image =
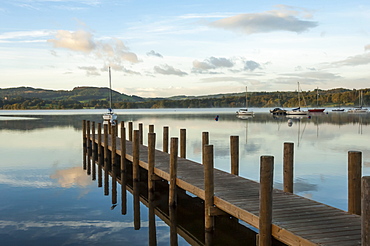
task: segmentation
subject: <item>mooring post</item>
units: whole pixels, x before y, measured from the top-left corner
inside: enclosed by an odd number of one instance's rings
[[[124,216],[127,212],[127,207],[126,180],[126,131],[124,126],[124,122],[122,120],[121,125],[121,137],[120,141],[121,149],[120,167],[121,173],[120,172],[121,185],[121,212]]]
[[[239,175],[239,136],[230,136],[230,147],[231,165],[231,174],[238,175]]]
[[[155,156],[155,148],[156,134],[153,132],[149,132],[148,135],[148,192],[151,193],[149,194],[154,193],[154,180]]]
[[[163,152],[168,153],[169,137],[169,128],[168,126],[164,126],[163,129]]]
[[[108,125],[106,124],[104,124],[104,195],[109,195],[109,177],[108,170],[109,172],[108,163]]]
[[[207,132],[202,132],[202,165],[204,162],[204,146],[208,145],[209,143],[209,133]]]
[[[349,213],[354,214],[361,215],[361,187],[362,165],[362,152],[356,151],[349,151],[348,154],[348,211]]]
[[[139,123],[138,125],[139,131],[139,142],[142,146],[143,142],[143,123]]]
[[[180,129],[180,157],[182,158],[186,158],[186,129]]]
[[[82,123],[82,129],[83,143],[83,147],[86,148],[86,140],[87,142],[86,135],[86,120],[83,120]]]
[[[112,125],[111,128],[111,133],[112,131],[111,137],[112,145],[111,156],[111,160],[112,186],[112,204],[116,204],[117,202],[117,184],[116,171],[117,167],[116,154],[116,133],[117,129],[116,125]]]
[[[366,176],[362,177],[362,185],[361,190],[362,188],[361,199],[361,228],[361,236],[362,244],[360,245],[370,245],[370,176]]]
[[[86,121],[86,130],[87,134],[86,139],[87,137],[87,144],[88,152],[90,155],[91,151],[90,136],[90,129],[91,131],[90,126],[90,121]]]
[[[170,207],[174,207],[176,206],[177,198],[176,188],[177,170],[178,148],[178,138],[171,138],[170,157],[170,174],[169,193],[169,205]]]
[[[92,132],[92,164],[91,162],[92,168],[92,180],[96,180],[96,168],[95,164],[96,158],[97,153],[96,152],[95,133],[95,123],[93,120],[91,128]]]
[[[129,141],[132,141],[133,137],[133,122],[128,122],[128,136],[129,134],[128,138],[129,136]]]
[[[286,142],[285,144],[284,142],[283,159],[283,180],[284,192],[286,192],[293,193],[293,189],[294,171],[294,143],[292,143]]]
[[[154,125],[150,124],[152,125],[149,125],[149,133],[154,133]]]
[[[110,119],[108,122],[108,134],[111,135],[112,134],[111,129],[111,124],[112,126]]]
[[[133,145],[133,179],[134,181],[138,181],[140,180],[139,173],[139,130],[134,130],[134,135],[133,142],[132,147]]]
[[[97,146],[98,156],[98,187],[102,187],[102,140],[101,127],[101,123],[98,123],[97,127],[98,129],[98,133],[97,131],[98,137],[98,142]]]
[[[211,217],[211,210],[214,204],[214,158],[213,145],[205,145],[203,149],[204,150],[203,154],[204,176],[204,180],[205,198],[204,202],[205,210],[205,232],[208,233],[212,233],[214,230],[214,219],[212,215]]]
[[[274,156],[261,156],[260,161],[260,197],[259,220],[259,246],[270,246],[272,242],[272,202],[273,182]]]

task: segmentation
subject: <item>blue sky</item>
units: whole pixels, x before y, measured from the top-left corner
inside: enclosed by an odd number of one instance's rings
[[[351,89],[368,88],[370,83],[370,1],[364,1],[265,1],[261,2],[232,0],[226,1],[165,1],[71,0],[1,0],[0,13],[0,88],[27,86],[38,88],[71,90],[78,86],[108,87],[108,66],[112,67],[112,88],[123,93],[145,97],[164,97],[178,95],[198,95],[241,92],[248,86],[248,91],[295,91],[298,80],[303,90],[326,89],[342,87]]]

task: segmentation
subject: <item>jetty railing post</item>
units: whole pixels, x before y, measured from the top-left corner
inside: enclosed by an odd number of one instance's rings
[[[149,125],[149,133],[154,133],[154,125],[150,124],[152,125]]]
[[[259,246],[270,246],[272,242],[272,204],[273,180],[274,158],[273,156],[261,156],[260,161],[260,197],[259,220]]]
[[[102,187],[102,140],[101,127],[101,123],[98,123],[97,127],[98,129],[98,146],[97,144],[98,152],[98,187]]]
[[[133,122],[128,122],[128,136],[129,134],[128,138],[129,136],[129,141],[132,141],[133,137]]]
[[[155,190],[154,183],[155,178],[154,180],[155,156],[155,148],[156,134],[153,132],[149,132],[148,135],[148,188],[149,196],[154,194],[154,188]]]
[[[116,170],[117,166],[116,159],[116,125],[112,125],[111,128],[111,139],[112,143],[111,160],[112,160],[111,163],[112,181],[112,204],[116,204],[117,202],[117,189]]]
[[[163,129],[163,152],[168,153],[169,137],[169,128],[168,126],[164,126]]]
[[[204,163],[204,146],[208,145],[209,143],[209,133],[207,132],[202,132],[202,163]]]
[[[352,214],[362,215],[361,214],[361,187],[362,165],[362,153],[358,151],[349,151],[348,154],[348,212]]]
[[[133,180],[137,182],[138,181],[140,180],[139,175],[139,130],[134,130],[134,135],[133,142],[132,147],[133,145]]]
[[[169,194],[169,206],[171,207],[175,207],[176,205],[176,189],[177,169],[178,149],[178,138],[171,138],[170,160],[170,175]]]
[[[362,183],[361,187],[362,191],[361,196],[361,225],[361,238],[362,244],[360,245],[370,245],[370,176],[366,176],[362,177]]]
[[[182,158],[186,158],[186,129],[180,129],[180,157]]]
[[[293,189],[294,171],[294,143],[290,143],[286,142],[285,144],[284,142],[283,159],[283,180],[284,192],[286,192],[293,193]]]
[[[211,214],[211,210],[214,204],[214,158],[213,145],[205,145],[203,148],[203,161],[204,169],[204,181],[205,197],[204,201],[205,217],[205,230],[206,236],[205,238],[211,239],[212,237],[208,236],[213,233],[214,229],[214,218]],[[206,242],[206,245],[209,245],[209,242]]]
[[[143,123],[139,123],[138,127],[139,129],[139,142],[142,146],[143,142]]]
[[[108,125],[106,124],[104,124],[104,195],[109,195],[109,177],[108,170],[109,172],[108,165]]]
[[[126,185],[126,133],[124,125],[124,123],[122,120],[121,125],[121,137],[120,141],[121,149],[120,170],[121,170],[120,176],[121,182],[121,212],[124,216],[127,212],[127,204]]]
[[[231,174],[238,175],[239,175],[239,136],[230,136],[230,146],[231,164]]]
[[[96,152],[95,133],[95,123],[93,120],[91,128],[92,132],[92,164],[91,162],[92,168],[92,180],[96,180],[96,168],[95,164],[96,158],[97,153]]]

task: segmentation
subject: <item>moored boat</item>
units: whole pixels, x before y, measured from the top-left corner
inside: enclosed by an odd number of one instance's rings
[[[109,105],[108,112],[103,115],[103,124],[108,124],[110,122],[111,124],[115,124],[117,119],[117,115],[113,112],[112,105],[112,97],[111,80],[111,70],[109,66]]]
[[[246,96],[245,94],[246,100],[246,108],[244,109],[240,109],[235,113],[238,115],[254,115],[253,111],[249,111],[248,108],[248,103],[247,90],[247,86],[246,88]]]
[[[271,113],[274,115],[286,115],[287,110],[286,110],[279,108],[275,108],[272,110],[270,110],[270,114]]]
[[[300,104],[300,89],[299,82],[297,82],[298,84],[298,88],[297,92],[298,96],[298,107],[286,112],[287,115],[305,115],[309,112],[302,110],[301,111]]]

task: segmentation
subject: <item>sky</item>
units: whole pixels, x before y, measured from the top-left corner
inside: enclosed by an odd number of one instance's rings
[[[0,89],[23,86],[57,90],[71,90],[77,86],[109,87],[108,67],[111,67],[112,89],[130,95],[145,97],[168,97],[178,95],[196,96],[223,93],[244,92],[247,85],[249,91],[295,91],[299,82],[303,90],[342,88],[355,89],[370,88],[370,0],[286,1],[251,1],[245,0],[211,1],[180,0],[176,1],[110,0],[0,0]]]

